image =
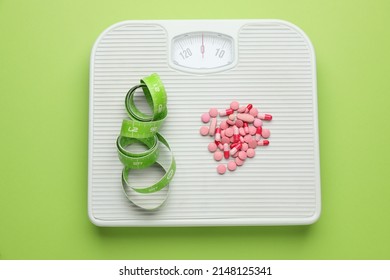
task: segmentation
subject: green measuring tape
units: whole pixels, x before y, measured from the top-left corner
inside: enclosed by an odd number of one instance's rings
[[[175,174],[176,168],[175,160],[167,141],[158,131],[167,116],[167,97],[165,88],[158,75],[155,73],[141,80],[139,85],[135,86],[128,91],[125,100],[125,105],[129,118],[123,120],[120,134],[116,142],[118,152],[118,156],[124,167],[122,173],[122,184],[123,190],[128,200],[138,207],[149,210],[157,209],[166,201],[168,194],[168,190],[162,201],[157,206],[149,207],[143,206],[135,201],[127,192],[128,189],[136,194],[146,195],[157,192],[165,188],[169,188],[169,184]],[[165,170],[165,174],[158,181],[150,186],[138,187],[131,186],[128,178],[132,169],[141,169],[149,167],[154,164],[156,164]],[[134,94],[138,88],[142,88],[145,97],[148,104],[152,111],[152,114],[146,114],[140,111],[136,106],[134,102]],[[169,166],[158,161],[160,152],[160,145],[164,145],[171,153],[171,158]],[[129,151],[125,148],[135,143],[139,143],[147,147],[146,151],[137,153]]]

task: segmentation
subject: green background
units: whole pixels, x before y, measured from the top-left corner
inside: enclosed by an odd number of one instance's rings
[[[390,259],[390,135],[389,131],[390,75],[390,1],[308,1],[236,1],[206,0],[190,1],[53,1],[28,1],[0,0],[0,255],[0,259]],[[119,21],[134,19],[233,19],[239,18],[283,19],[298,25],[306,32],[315,47],[317,62],[323,208],[320,220],[312,226],[266,227],[144,228],[99,228],[90,223],[87,214],[88,83],[90,51],[94,41],[105,28]]]

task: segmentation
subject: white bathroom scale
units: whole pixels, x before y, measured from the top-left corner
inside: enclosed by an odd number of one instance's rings
[[[314,49],[309,39],[301,29],[288,22],[277,20],[150,20],[146,21],[124,21],[110,27],[99,36],[92,50],[90,66],[88,201],[89,219],[97,226],[217,226],[250,225],[301,225],[314,223],[319,217],[321,208],[316,70]],[[177,167],[175,176],[169,185],[169,196],[164,205],[156,210],[148,211],[135,206],[124,195],[121,182],[122,165],[118,158],[116,144],[123,119],[127,118],[124,102],[128,90],[151,73],[158,73],[165,86],[168,98],[168,116],[159,132],[167,139],[175,157]],[[272,121],[263,123],[271,132],[269,147],[257,147],[255,157],[246,160],[245,164],[234,171],[219,175],[216,170],[217,163],[206,147],[214,138],[201,136],[198,129],[202,126],[201,115],[212,107],[220,109],[228,108],[232,100],[237,100],[241,105],[252,104],[262,112],[272,114]],[[139,180],[149,183],[159,178],[161,170],[152,167],[139,171]]]

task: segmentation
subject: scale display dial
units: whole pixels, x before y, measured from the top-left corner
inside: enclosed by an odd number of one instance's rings
[[[171,58],[174,65],[186,69],[202,72],[202,70],[217,70],[225,67],[233,63],[234,59],[234,42],[232,37],[223,34],[212,32],[194,32],[180,35],[173,38],[171,52]]]

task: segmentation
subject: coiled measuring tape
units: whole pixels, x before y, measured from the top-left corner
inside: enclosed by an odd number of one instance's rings
[[[120,134],[116,142],[118,152],[118,156],[124,167],[122,171],[122,185],[124,193],[128,199],[135,205],[141,208],[149,210],[156,209],[163,205],[169,194],[168,190],[160,203],[156,206],[149,207],[140,204],[128,194],[128,190],[136,193],[145,195],[157,192],[165,188],[169,188],[169,184],[175,174],[176,168],[176,163],[167,140],[157,132],[166,118],[168,112],[167,107],[167,95],[163,84],[159,76],[155,73],[140,80],[140,84],[135,86],[128,91],[125,100],[125,106],[130,119],[123,119]],[[156,164],[165,170],[165,174],[158,181],[150,186],[138,187],[131,186],[129,180],[130,175],[132,169],[141,169],[149,167],[154,164]],[[148,104],[152,111],[152,114],[146,114],[140,111],[136,106],[134,102],[134,94],[138,88],[142,88],[145,97]],[[164,145],[169,151],[171,155],[170,164],[159,163],[160,145]],[[129,151],[125,148],[135,143],[140,143],[147,147],[146,151],[137,153]]]

